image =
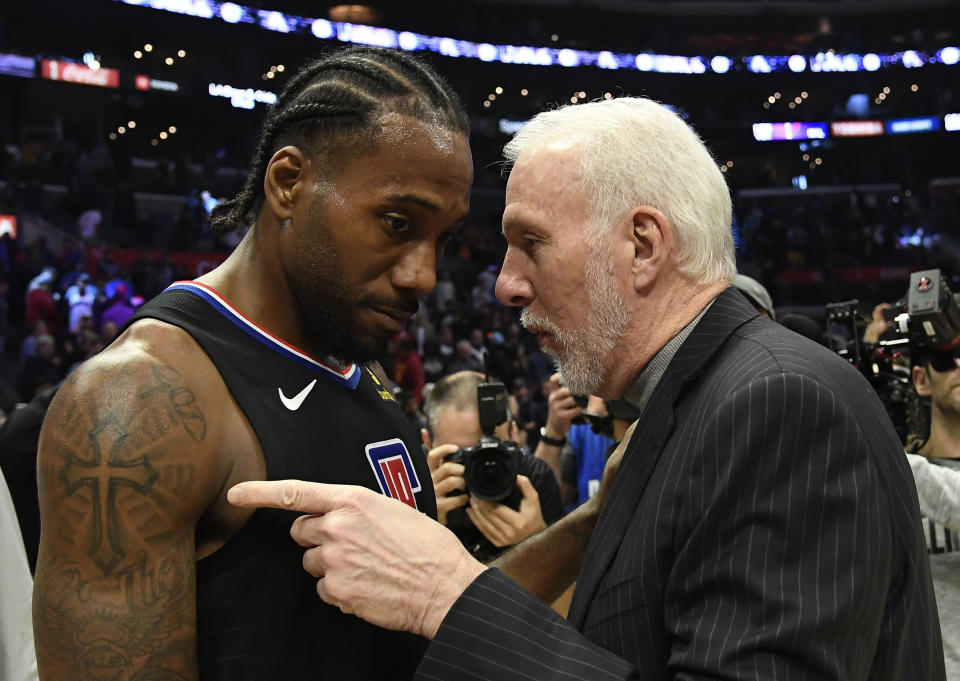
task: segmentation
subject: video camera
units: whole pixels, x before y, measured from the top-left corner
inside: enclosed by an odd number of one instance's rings
[[[494,435],[494,430],[508,419],[509,407],[507,388],[501,383],[487,381],[477,386],[478,413],[482,436],[477,444],[449,455],[444,459],[463,464],[466,489],[469,494],[483,500],[507,505],[515,510],[519,510],[522,494],[515,484],[522,452],[515,442],[501,440]],[[448,517],[448,525],[457,523],[450,513]],[[470,524],[464,513],[464,519]]]
[[[925,349],[937,351],[947,351],[955,349],[960,343],[960,309],[946,281],[939,269],[912,272],[909,287],[905,301],[905,310],[892,318],[899,332],[907,335],[910,347],[914,349]]]
[[[919,352],[952,351],[960,345],[960,310],[947,282],[939,269],[929,269],[911,273],[907,294],[884,311],[884,318],[893,323],[898,337],[873,344],[861,341],[862,331],[858,326],[858,320],[863,315],[858,299],[828,304],[826,310],[828,326],[848,327],[850,341],[839,341],[829,334],[831,349],[848,359],[869,381],[884,404],[901,438],[906,441],[910,435],[912,407],[909,403],[914,394],[909,369],[909,358]]]

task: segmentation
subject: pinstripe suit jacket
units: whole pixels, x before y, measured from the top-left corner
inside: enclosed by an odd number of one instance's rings
[[[732,288],[717,298],[673,358],[638,424],[587,550],[567,622],[494,569],[479,576],[450,610],[418,670],[419,679],[730,679],[931,680],[944,678],[941,639],[911,473],[892,425],[867,382],[840,357],[762,317]]]

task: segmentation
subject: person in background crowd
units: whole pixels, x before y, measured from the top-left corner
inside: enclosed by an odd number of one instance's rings
[[[0,467],[6,480],[16,513],[31,574],[35,571],[40,537],[40,519],[37,482],[37,450],[42,422],[51,401],[59,388],[59,383],[41,392],[27,403],[14,409],[0,429]]]
[[[35,354],[27,358],[19,376],[17,380],[17,387],[24,402],[28,402],[41,392],[58,383],[64,375],[63,359],[57,352],[55,340],[50,334],[37,337]]]
[[[49,335],[49,329],[46,322],[42,319],[35,321],[31,329],[31,333],[23,339],[20,349],[19,358],[19,363],[22,368],[26,363],[28,358],[33,357],[36,352],[36,346],[37,340],[41,337]]]
[[[92,318],[94,305],[97,295],[96,288],[91,285],[89,275],[85,273],[79,276],[76,283],[67,289],[65,296],[69,310],[69,331],[74,334],[78,333],[81,320],[85,317]]]
[[[117,335],[119,330],[117,324],[112,320],[109,319],[102,322],[100,333],[100,339],[104,346],[110,343]]]
[[[559,488],[550,468],[541,460],[526,454],[520,455],[516,485],[521,495],[518,508],[479,499],[468,493],[464,476],[464,464],[447,458],[480,442],[482,433],[478,408],[477,387],[486,381],[482,373],[462,371],[444,377],[433,388],[426,406],[428,427],[422,434],[437,498],[438,518],[441,523],[450,527],[464,545],[478,560],[489,561],[511,546],[539,531],[562,516],[563,512]],[[503,441],[518,444],[518,428],[513,414],[508,411],[508,419],[496,428],[493,435]]]
[[[489,351],[484,342],[484,334],[482,329],[478,328],[473,328],[470,334],[470,356],[479,366],[486,367]]]
[[[126,284],[120,284],[115,287],[115,291],[111,301],[103,311],[101,318],[101,331],[103,336],[107,324],[113,324],[116,329],[122,328],[133,315],[136,309],[130,302],[129,291]]]
[[[470,341],[463,339],[456,343],[455,348],[455,357],[448,363],[448,371],[451,373],[457,373],[461,371],[473,371],[482,372],[486,369],[483,364],[477,360],[473,354]]]
[[[442,314],[450,310],[457,300],[457,292],[450,273],[448,270],[442,270],[438,272],[438,281],[435,292],[435,298],[437,311]]]
[[[960,351],[937,351],[912,345],[910,352],[912,380],[917,393],[928,403],[930,429],[925,443],[911,443],[907,456],[915,479],[921,511],[925,517],[923,525],[939,614],[948,679],[960,679]]]
[[[423,365],[419,354],[413,346],[410,336],[406,333],[402,333],[396,340],[396,354],[394,358],[392,376],[396,386],[406,391],[418,410],[422,402],[422,392],[426,379]]]
[[[772,319],[776,319],[776,315],[772,299],[766,288],[757,280],[739,272],[730,283],[747,297],[750,302],[763,314]]]
[[[51,334],[56,332],[59,315],[51,291],[55,274],[54,268],[50,267],[32,281],[30,290],[28,292],[26,302],[25,320],[27,329],[34,329],[37,322],[42,320]]]

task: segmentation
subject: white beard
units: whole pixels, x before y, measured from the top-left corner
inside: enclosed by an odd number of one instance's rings
[[[563,379],[563,383],[573,394],[580,395],[596,394],[607,378],[610,370],[608,363],[613,357],[613,352],[622,337],[629,320],[622,297],[610,267],[609,248],[604,248],[605,244],[591,248],[585,268],[586,291],[590,305],[582,328],[564,331],[546,318],[532,312],[526,308],[521,312],[521,324],[528,329],[532,326],[553,336],[560,349],[547,351],[554,359]]]

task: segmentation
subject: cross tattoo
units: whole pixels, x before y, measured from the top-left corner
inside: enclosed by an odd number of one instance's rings
[[[120,539],[120,530],[115,498],[118,485],[126,485],[146,496],[158,475],[146,456],[130,461],[120,459],[118,452],[126,437],[124,433],[114,439],[106,461],[97,435],[103,434],[104,428],[98,428],[89,434],[92,442],[93,459],[88,461],[77,457],[72,451],[61,473],[62,479],[67,485],[70,497],[85,486],[90,487],[93,507],[93,538],[88,554],[107,576],[126,554]],[[107,541],[103,541],[105,532]]]

